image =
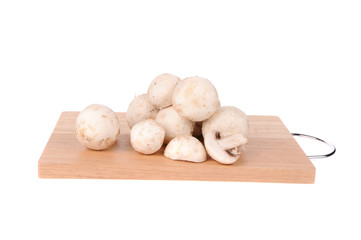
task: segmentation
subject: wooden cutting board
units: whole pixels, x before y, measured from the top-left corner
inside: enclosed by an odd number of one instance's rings
[[[63,112],[38,162],[38,173],[40,178],[69,178],[116,179],[181,180],[231,181],[262,182],[301,183],[314,183],[315,177],[315,168],[278,116],[249,116],[249,122],[250,132],[246,149],[242,154],[240,159],[232,165],[223,165],[209,158],[205,163],[195,163],[171,160],[163,156],[164,147],[152,155],[143,155],[134,151],[131,146],[129,135],[130,131],[126,123],[125,113],[117,113],[121,126],[120,133],[117,143],[109,149],[102,151],[89,150],[81,145],[76,139],[74,133],[75,120],[78,112]]]

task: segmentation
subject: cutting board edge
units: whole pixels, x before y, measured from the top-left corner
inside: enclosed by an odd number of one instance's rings
[[[138,171],[133,172],[126,169],[121,169],[121,168],[109,170],[105,173],[103,168],[101,172],[99,172],[95,169],[88,172],[80,171],[81,165],[77,166],[70,164],[49,164],[39,161],[38,166],[38,177],[41,179],[106,179],[139,180],[160,180],[183,181],[205,181],[228,182],[252,182],[275,183],[290,183],[311,184],[315,183],[316,169],[312,167],[302,169],[294,168],[252,168],[247,170],[247,172],[243,172],[244,175],[233,175],[225,177],[224,175],[200,175],[200,177],[196,178],[191,174],[189,175],[175,174],[172,172],[163,172],[155,177],[155,175],[144,172],[140,175]]]

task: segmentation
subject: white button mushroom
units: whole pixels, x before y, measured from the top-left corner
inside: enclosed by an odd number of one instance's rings
[[[228,136],[234,133],[242,133],[243,136],[247,137],[249,130],[247,116],[243,111],[233,106],[223,106],[216,111],[210,118],[203,122],[202,127],[202,133],[204,137],[209,131],[214,130],[220,132],[224,136]]]
[[[165,138],[164,142],[167,143],[172,139],[180,135],[187,135],[191,136],[193,131],[194,126],[193,122],[181,116],[177,113],[172,106],[160,110],[155,119],[157,123],[158,123],[164,128],[165,132]]]
[[[172,103],[172,95],[175,87],[180,80],[178,77],[168,73],[166,73],[158,76],[152,81],[148,89],[147,95],[150,102],[152,104],[156,107],[161,109],[170,106]]]
[[[119,121],[115,113],[109,108],[103,105],[97,104],[87,106],[83,111],[81,111],[78,115],[76,119],[75,133],[78,141],[88,148],[95,150],[103,150],[113,145],[116,141],[120,131]]]
[[[182,116],[192,121],[202,121],[208,118],[220,107],[220,103],[216,89],[210,81],[204,78],[198,77],[191,77],[183,79],[179,82],[174,90],[172,98],[172,103],[176,111]]]
[[[165,135],[165,131],[155,120],[151,119],[147,119],[140,122],[133,126],[131,130],[130,138],[132,147],[138,152],[145,154],[152,154],[158,151],[162,147]]]
[[[203,145],[199,140],[194,137],[190,136],[178,136],[170,141],[165,150],[164,155],[168,158],[175,160],[181,160],[195,162],[202,162],[206,160],[207,159],[207,155]]]
[[[134,98],[132,102],[130,104],[128,108],[126,116],[128,125],[131,128],[137,123],[143,120],[150,119],[155,119],[156,116],[159,110],[152,105],[145,93]]]
[[[213,114],[210,118],[203,122],[202,131],[204,139],[205,148],[212,159],[224,164],[231,164],[238,160],[240,156],[242,147],[247,143],[248,127],[248,122],[246,114],[239,109],[235,107],[230,106],[226,106],[221,108]]]

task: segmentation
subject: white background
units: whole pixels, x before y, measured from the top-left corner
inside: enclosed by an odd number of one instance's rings
[[[360,154],[358,150],[360,146],[361,32],[361,7],[359,1],[321,1],[317,0],[289,1],[154,1],[26,1],[0,1],[0,100],[1,108],[0,141],[1,151],[0,174],[0,239],[328,239],[361,239]],[[144,93],[153,78],[164,71],[183,77],[198,75],[210,79],[216,87],[223,105],[235,105],[251,115],[279,115],[290,131],[312,134],[330,141],[337,146],[337,153],[330,158],[313,161],[317,171],[315,184],[285,184],[119,180],[50,180],[38,179],[37,162],[62,111],[78,111],[92,103],[102,103],[117,111],[125,111],[135,94]],[[304,149],[307,153],[329,150],[320,146],[305,144]]]

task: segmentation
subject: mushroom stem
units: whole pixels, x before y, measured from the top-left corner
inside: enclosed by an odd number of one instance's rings
[[[243,145],[247,143],[247,139],[241,134],[233,134],[233,135],[225,137],[220,136],[220,138],[221,139],[217,140],[219,144],[223,149],[227,149],[227,150],[231,149],[236,148]]]
[[[222,138],[220,132],[216,131],[209,131],[204,137],[204,141],[205,147],[207,151],[211,158],[221,163],[226,164],[231,164],[235,162],[239,159],[241,153],[241,149],[243,145],[247,143],[247,139],[240,133],[236,133],[232,135]]]

